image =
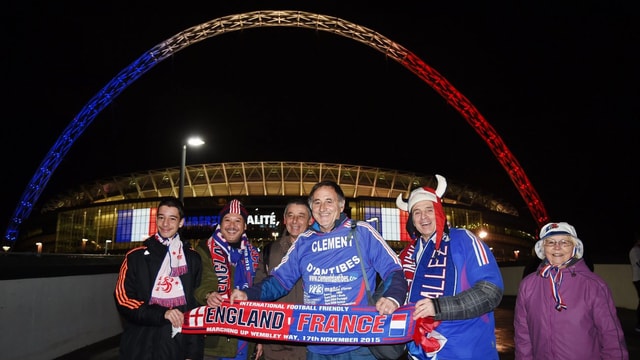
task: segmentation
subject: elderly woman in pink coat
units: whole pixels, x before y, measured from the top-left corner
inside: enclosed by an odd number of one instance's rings
[[[629,359],[628,353],[621,324],[618,318],[611,291],[604,280],[589,269],[582,258],[584,249],[582,241],[578,238],[574,227],[565,222],[553,222],[542,227],[539,240],[535,246],[536,255],[543,261],[537,271],[526,276],[519,285],[514,315],[515,341],[515,358],[519,360],[534,359]]]

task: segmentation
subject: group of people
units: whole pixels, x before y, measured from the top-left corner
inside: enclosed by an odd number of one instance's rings
[[[332,181],[321,181],[312,188],[307,199],[297,199],[286,204],[283,220],[286,229],[281,238],[260,251],[251,244],[246,233],[248,212],[238,199],[231,200],[220,212],[220,221],[210,238],[192,247],[180,237],[180,229],[184,224],[184,210],[181,202],[171,197],[159,203],[157,215],[157,233],[145,240],[141,247],[129,251],[123,261],[114,294],[117,307],[125,322],[120,349],[120,359],[146,359],[329,360],[376,359],[367,346],[326,343],[267,342],[260,340],[222,335],[181,334],[185,312],[199,306],[219,307],[222,303],[246,300],[269,301],[315,305],[368,305],[364,284],[383,284],[384,292],[375,304],[375,312],[388,316],[404,305],[412,305],[417,335],[406,346],[406,359],[499,359],[496,341],[494,311],[502,299],[504,286],[499,267],[488,245],[467,229],[449,228],[442,201],[447,186],[445,177],[436,174],[436,189],[425,186],[413,190],[406,201],[399,195],[396,201],[399,210],[409,212],[406,228],[412,240],[398,256],[378,231],[366,222],[355,222],[344,213],[346,198],[340,186]],[[610,292],[603,280],[589,270],[582,261],[583,247],[573,228],[565,223],[551,223],[543,228],[535,251],[542,261],[537,271],[523,279],[518,294],[514,324],[516,331],[516,359],[560,358],[605,358],[628,359],[627,350]]]

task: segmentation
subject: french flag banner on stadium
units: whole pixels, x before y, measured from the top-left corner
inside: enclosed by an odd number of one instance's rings
[[[232,304],[225,302],[219,307],[202,306],[194,309],[185,314],[185,322],[180,332],[187,334],[220,334],[258,339],[312,343],[332,343],[362,345],[405,343],[413,339],[415,323],[412,319],[414,305],[406,305],[399,308],[391,315],[379,315],[374,306],[320,305],[306,305],[285,303],[250,301],[244,301]]]

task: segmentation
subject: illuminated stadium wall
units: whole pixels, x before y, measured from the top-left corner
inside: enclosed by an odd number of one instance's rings
[[[86,252],[101,252],[109,239],[109,253],[120,253],[137,246],[156,231],[156,208],[159,200],[151,202],[112,204],[73,210],[61,211],[58,215],[58,221],[55,252],[70,253],[79,251]],[[405,230],[408,214],[395,208],[395,202],[387,199],[347,199],[347,212],[351,218],[370,222],[394,248],[402,247],[411,239]],[[284,229],[282,222],[282,214],[288,197],[280,198],[281,204],[273,206],[255,205],[261,199],[245,197],[241,199],[250,212],[247,222],[247,235],[255,244],[260,245],[279,236]],[[187,215],[182,233],[185,238],[193,240],[206,239],[213,231],[219,220],[219,208],[214,208],[196,215]],[[472,230],[487,228],[489,224],[483,224],[481,211],[455,208],[444,206],[450,224],[452,219],[469,219],[469,223],[459,223],[454,225]],[[88,239],[85,244],[81,239]]]
[[[250,212],[247,234],[256,245],[260,246],[280,235],[284,228],[281,223],[284,206],[289,199],[296,197],[306,198],[311,189],[320,180],[334,180],[340,184],[347,198],[346,212],[351,218],[370,222],[397,251],[410,239],[405,229],[408,214],[397,209],[395,199],[400,193],[406,199],[411,190],[418,186],[436,186],[435,177],[392,170],[341,164],[313,163],[255,162],[241,163],[202,164],[187,167],[184,193],[187,216],[182,236],[195,241],[209,237],[218,221],[217,213],[230,199],[239,198]],[[155,231],[155,210],[162,196],[178,196],[179,168],[169,168],[98,180],[51,199],[43,206],[42,215],[56,217],[55,231],[47,236],[46,231],[33,230],[26,233],[38,235],[20,241],[44,242],[44,252],[70,253],[81,252],[118,254],[136,246]],[[494,250],[495,256],[507,259],[529,252],[534,240],[532,233],[535,228],[534,220],[522,219],[512,205],[448,179],[448,185],[444,200],[444,207],[450,226],[466,228],[479,234],[481,230],[488,234],[485,240]]]

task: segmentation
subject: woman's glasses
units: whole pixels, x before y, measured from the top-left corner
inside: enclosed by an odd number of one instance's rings
[[[564,248],[565,247],[573,246],[574,244],[572,240],[568,239],[562,239],[558,240],[554,239],[548,239],[544,240],[544,246],[549,247],[554,247],[557,245],[559,245]]]

